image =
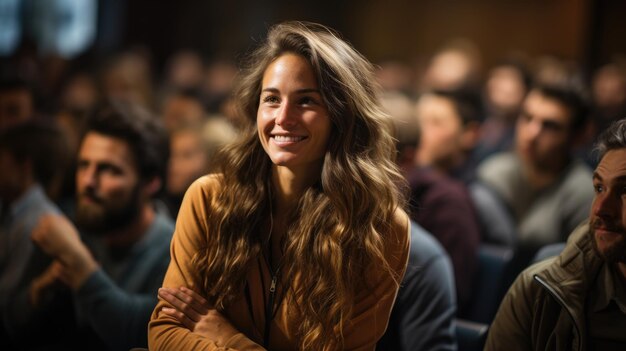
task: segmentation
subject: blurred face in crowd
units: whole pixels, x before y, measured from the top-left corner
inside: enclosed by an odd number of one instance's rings
[[[24,122],[32,118],[34,113],[33,99],[30,93],[27,89],[14,89],[1,92],[0,95],[0,130],[4,130],[19,123]]]
[[[96,233],[103,233],[124,227],[137,218],[141,205],[145,200],[133,154],[128,144],[124,140],[89,131],[84,138],[79,150],[76,178],[77,194],[77,223],[82,229]]]
[[[472,59],[466,54],[457,50],[448,50],[439,53],[432,59],[428,68],[425,74],[423,83],[426,89],[435,89],[450,90],[458,88],[466,84],[473,71],[473,67]]]
[[[600,69],[594,76],[592,84],[592,88],[593,100],[597,107],[609,113],[620,113],[626,104],[626,77],[623,71],[611,65],[609,65]],[[624,116],[617,116],[621,118]]]
[[[298,55],[292,54],[284,54],[271,63],[266,70],[263,77],[261,95],[257,115],[257,127],[262,146],[274,164],[294,169],[309,170],[313,167],[319,167],[326,152],[331,130],[331,123],[326,105],[322,99],[317,80],[312,68],[306,59]]]
[[[523,162],[529,167],[542,171],[560,171],[567,161],[573,134],[572,127],[572,118],[569,109],[557,100],[543,95],[537,91],[531,91],[524,102],[516,127],[516,149]]]
[[[609,262],[622,264],[626,270],[626,148],[608,151],[597,166],[593,178],[593,183],[596,195],[593,202],[590,217],[590,231],[596,251]]]
[[[497,113],[507,115],[517,113],[526,93],[526,89],[524,83],[522,74],[514,68],[509,66],[500,66],[491,70],[486,85],[486,89],[487,99],[490,106]]]
[[[167,192],[171,194],[182,195],[195,179],[205,174],[208,170],[208,156],[205,150],[199,133],[189,130],[183,130],[173,134],[170,139],[170,155],[167,182]]]
[[[426,94],[419,99],[416,108],[416,112],[420,128],[420,142],[417,154],[417,160],[418,164],[426,166],[434,166],[445,171],[456,165],[464,155],[464,148],[463,141],[465,129],[463,125],[461,117],[456,110],[452,101],[448,98],[431,94]]]
[[[205,113],[202,104],[197,100],[193,98],[181,95],[173,95],[167,99],[163,107],[162,117],[165,127],[170,132],[182,126],[182,125],[198,123],[203,120]]]

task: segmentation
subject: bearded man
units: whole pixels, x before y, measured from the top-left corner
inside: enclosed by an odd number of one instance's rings
[[[137,106],[120,102],[114,102],[98,111],[88,122],[78,153],[76,177],[76,228],[65,216],[53,215],[43,217],[31,237],[41,251],[52,260],[45,271],[29,282],[24,296],[16,297],[14,326],[16,345],[62,349],[127,350],[133,347],[147,347],[147,323],[157,300],[157,294],[169,262],[169,246],[174,227],[170,218],[156,211],[153,199],[161,187],[168,153],[166,133],[155,118]],[[49,308],[51,287],[59,285],[69,288],[72,302],[69,310],[74,310],[76,331],[64,340],[57,340],[57,335],[46,334],[47,338],[28,339],[37,329],[55,329],[49,311],[59,312],[59,307]]]
[[[492,324],[485,350],[626,350],[626,254],[626,119],[622,119],[611,126],[599,138],[596,148],[600,161],[593,174],[593,187],[595,194],[590,213],[589,221],[581,226],[572,233],[564,250],[558,257],[540,262],[523,271],[506,295]]]

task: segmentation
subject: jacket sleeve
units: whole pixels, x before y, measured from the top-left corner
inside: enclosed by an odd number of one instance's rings
[[[100,269],[92,274],[76,293],[75,297],[76,311],[80,319],[85,319],[103,341],[105,341],[112,350],[127,350],[133,347],[146,347],[146,336],[145,327],[148,322],[150,314],[156,303],[156,296],[152,294],[135,294],[129,293],[120,288]]]
[[[485,351],[496,351],[500,350],[521,351],[528,351],[532,350],[532,337],[533,307],[535,303],[532,280],[532,275],[526,271],[520,274],[505,296],[491,325],[486,342]]]
[[[454,323],[454,318],[456,314],[455,291],[451,261],[444,255],[435,258],[424,267],[413,267],[413,278],[404,280],[407,285],[403,286],[401,290],[404,294],[399,294],[396,304],[403,312],[399,324],[399,342],[403,350],[418,350],[431,351],[456,350]]]
[[[385,241],[385,256],[394,275],[382,268],[382,264],[374,264],[372,273],[366,279],[368,283],[367,288],[357,292],[355,305],[353,311],[353,316],[344,330],[344,350],[374,350],[378,341],[385,332],[398,289],[398,283],[402,280],[407,266],[410,244],[409,223],[408,216],[399,209],[391,226],[391,230]]]
[[[194,280],[194,268],[191,263],[193,256],[204,244],[207,231],[206,219],[210,206],[213,191],[217,186],[218,181],[216,177],[204,176],[191,185],[186,194],[180,209],[170,250],[171,260],[162,286],[176,288],[183,286],[196,290],[197,284]],[[212,340],[191,332],[183,325],[173,318],[160,312],[163,307],[172,307],[163,300],[159,299],[148,326],[148,339],[149,349],[153,351],[166,350],[263,350],[263,348],[249,339],[242,332],[227,340]]]

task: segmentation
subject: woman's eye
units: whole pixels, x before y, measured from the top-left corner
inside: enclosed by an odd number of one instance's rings
[[[279,98],[273,95],[269,95],[265,97],[263,99],[264,104],[265,103],[279,103]]]
[[[306,96],[308,97],[302,97],[299,102],[301,103],[299,104],[306,105],[315,104],[316,102],[313,98]]]

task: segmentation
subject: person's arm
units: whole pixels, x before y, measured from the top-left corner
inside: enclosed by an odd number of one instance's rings
[[[194,280],[194,268],[191,263],[192,258],[199,249],[204,246],[204,236],[207,231],[206,220],[213,191],[217,186],[217,177],[206,176],[194,182],[187,191],[181,207],[170,249],[171,257],[170,263],[163,282],[163,287],[177,289],[181,287],[186,287],[192,290],[198,290],[198,284]],[[153,351],[168,350],[263,350],[263,348],[246,337],[243,333],[239,332],[233,335],[229,333],[213,339],[191,331],[179,320],[163,311],[163,308],[173,308],[173,306],[165,300],[160,298],[153,312],[148,328],[149,349]]]
[[[133,347],[147,347],[146,328],[152,311],[157,301],[155,294],[139,294],[126,292],[117,285],[102,269],[97,269],[74,294],[76,312],[80,319],[87,320],[96,333],[112,350],[127,350]]]
[[[57,276],[73,290],[77,316],[82,319],[86,320],[100,338],[113,349],[128,349],[138,346],[147,346],[145,330],[152,310],[156,304],[157,299],[155,294],[143,294],[129,293],[118,287],[114,281],[110,279],[93,257],[80,238],[78,232],[68,219],[62,216],[45,216],[32,235],[34,242],[46,253],[56,259],[55,264],[61,269]],[[31,289],[30,297],[34,297],[37,290]]]
[[[397,328],[398,344],[402,350],[445,351],[456,350],[454,319],[456,312],[455,291],[452,267],[448,258],[443,252],[441,255],[434,257],[423,265],[413,267],[410,263],[391,316],[396,318],[394,327]]]
[[[378,341],[385,332],[398,289],[398,284],[403,278],[407,265],[410,242],[410,229],[408,216],[402,210],[397,210],[389,234],[385,239],[385,256],[395,276],[393,276],[379,264],[374,264],[371,274],[366,277],[367,287],[356,294],[352,318],[348,321],[344,333],[344,350],[374,350]]]

